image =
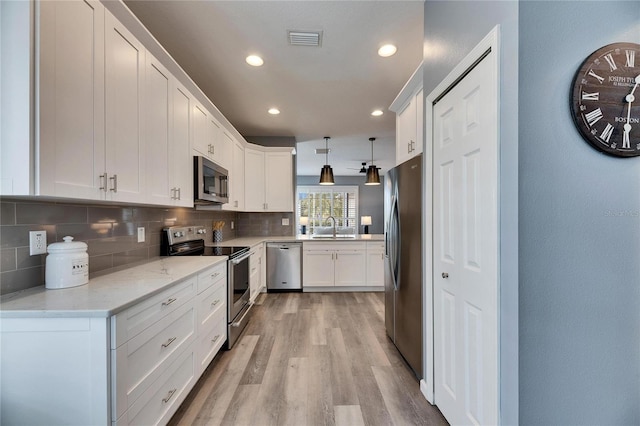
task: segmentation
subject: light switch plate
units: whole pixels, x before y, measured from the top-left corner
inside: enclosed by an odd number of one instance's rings
[[[29,231],[29,239],[30,255],[35,255],[42,254],[46,253],[46,245],[47,247],[46,238],[46,231],[42,230],[38,231]]]
[[[282,218],[282,226],[289,226],[289,218]]]
[[[138,236],[137,241],[140,242],[145,242],[145,228],[143,227],[138,227],[137,230],[137,234]]]
[[[234,228],[234,221],[232,221],[234,220],[230,221],[230,227],[232,231]]]

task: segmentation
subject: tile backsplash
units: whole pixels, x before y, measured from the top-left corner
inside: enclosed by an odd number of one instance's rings
[[[178,208],[90,205],[3,198],[0,202],[0,294],[5,294],[44,284],[46,254],[29,256],[29,231],[46,230],[48,244],[62,241],[63,237],[69,235],[88,244],[90,277],[107,273],[114,269],[143,262],[160,255],[160,240],[162,227],[178,225],[203,225],[211,229],[212,221],[225,221],[222,240],[228,240],[241,235],[235,233],[239,226],[238,213],[217,210],[201,211],[189,208]],[[145,227],[145,242],[137,243],[137,227]],[[231,230],[230,221],[235,221],[236,229]],[[211,231],[206,237],[211,240]],[[255,233],[242,235],[264,235]]]
[[[290,212],[276,213],[250,213],[242,212],[238,214],[237,236],[241,237],[246,236],[290,236],[295,234],[294,230],[295,224],[294,214]],[[289,225],[282,225],[282,219],[288,219]]]

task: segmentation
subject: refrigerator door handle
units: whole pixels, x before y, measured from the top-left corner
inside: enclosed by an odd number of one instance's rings
[[[394,287],[397,291],[399,288],[398,276],[399,270],[399,243],[398,239],[400,234],[399,231],[398,204],[397,196],[394,196],[392,202],[392,207],[390,219],[390,226],[389,226],[391,245],[391,250],[389,254],[389,258],[391,263],[391,271],[394,283]]]

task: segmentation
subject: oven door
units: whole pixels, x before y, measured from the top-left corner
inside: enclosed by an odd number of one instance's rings
[[[228,261],[228,269],[229,273],[228,280],[228,322],[232,323],[238,315],[249,302],[250,297],[249,280],[249,262],[250,252],[246,254]]]

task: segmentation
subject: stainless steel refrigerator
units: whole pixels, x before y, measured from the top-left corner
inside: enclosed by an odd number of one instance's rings
[[[390,170],[386,175],[384,200],[385,208],[385,322],[387,333],[418,378],[423,378],[422,361],[423,357],[422,308],[422,155],[419,155]]]

